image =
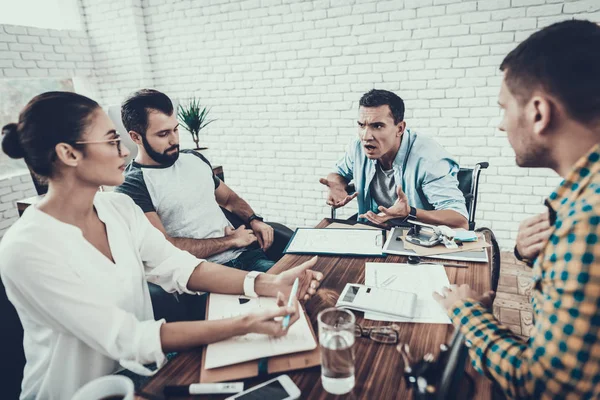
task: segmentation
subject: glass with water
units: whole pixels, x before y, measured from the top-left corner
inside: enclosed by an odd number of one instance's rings
[[[343,309],[332,308],[328,308],[318,313],[318,319],[319,341],[321,357],[321,377],[323,388],[329,393],[338,395],[350,392],[353,388],[355,384],[354,351],[353,347],[355,339],[355,316],[351,311]]]

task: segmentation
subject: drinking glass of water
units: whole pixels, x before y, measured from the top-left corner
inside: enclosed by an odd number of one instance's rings
[[[338,395],[345,394],[351,391],[355,384],[354,351],[353,347],[355,339],[355,316],[351,311],[343,309],[331,308],[327,308],[318,314],[319,343],[320,347],[322,372],[321,377],[323,388],[329,393]]]

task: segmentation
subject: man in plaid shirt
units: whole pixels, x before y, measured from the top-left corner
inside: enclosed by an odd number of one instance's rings
[[[499,129],[506,132],[519,166],[551,168],[565,179],[546,201],[548,212],[526,221],[520,228],[516,251],[519,257],[533,260],[534,282],[531,299],[535,316],[535,324],[529,341],[522,339],[497,321],[490,310],[494,293],[478,294],[465,285],[451,287],[433,295],[447,310],[453,322],[465,335],[474,367],[494,381],[509,398],[559,399],[565,398],[582,399],[600,398],[600,247],[597,240],[600,235],[600,27],[592,22],[572,20],[554,24],[535,33],[507,55],[500,68],[505,73],[498,101],[504,113]]]

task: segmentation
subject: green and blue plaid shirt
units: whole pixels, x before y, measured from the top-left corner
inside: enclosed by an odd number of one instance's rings
[[[495,319],[491,311],[471,298],[455,303],[449,312],[452,321],[466,336],[471,345],[470,353],[475,369],[495,380],[509,398],[562,399],[600,399],[600,246],[598,242],[600,231],[600,144],[576,163],[569,175],[549,197],[546,204],[549,208],[554,230],[534,264],[534,283],[531,299],[535,316],[535,323],[528,341],[517,336]]]

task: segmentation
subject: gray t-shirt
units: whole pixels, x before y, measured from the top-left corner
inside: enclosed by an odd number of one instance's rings
[[[191,150],[182,150],[177,160],[172,165],[158,166],[148,166],[139,164],[134,161],[127,166],[125,173],[125,182],[114,190],[129,195],[144,212],[156,212],[170,237],[177,237],[198,239],[219,238],[225,236],[224,229],[231,225],[217,203],[215,195],[215,191],[221,182],[218,177],[214,175],[210,163],[200,154]],[[225,251],[207,258],[209,261],[222,264],[238,257],[244,249],[237,249]]]
[[[397,198],[396,185],[394,175],[394,169],[384,170],[378,161],[376,164],[376,173],[371,184],[371,193],[372,197],[378,206],[383,206],[387,208],[391,207],[396,202]]]

